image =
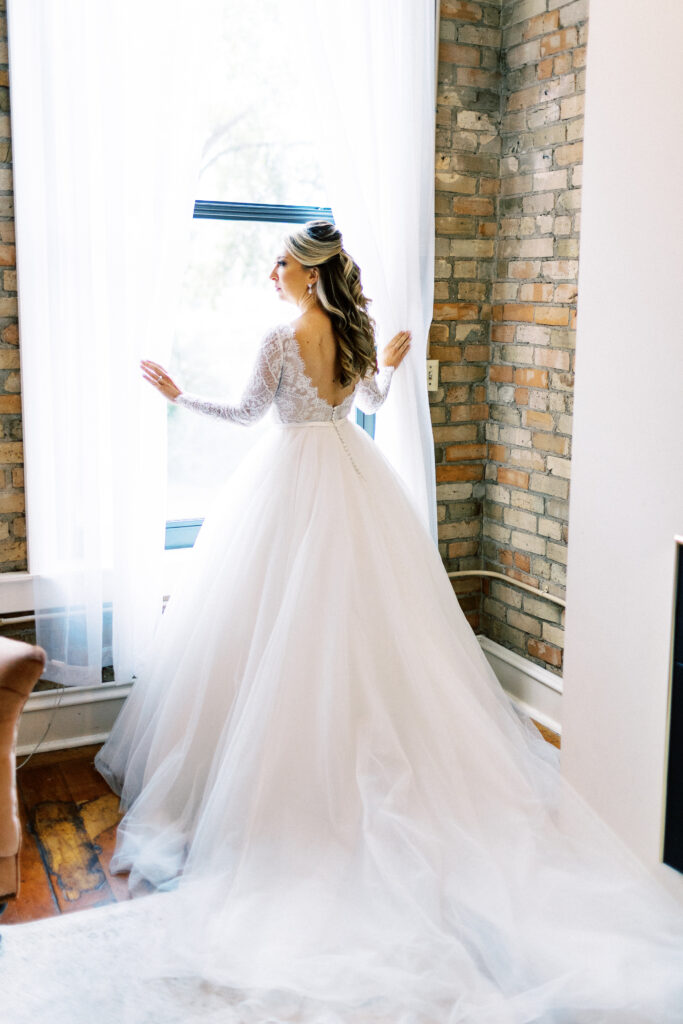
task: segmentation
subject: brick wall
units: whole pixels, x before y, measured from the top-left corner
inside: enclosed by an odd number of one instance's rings
[[[497,3],[442,3],[436,155],[436,296],[430,355],[441,360],[439,392],[432,395],[441,552],[448,570],[483,568],[506,574],[561,597],[564,593],[568,532],[567,501],[569,492],[573,367],[577,292],[581,170],[588,0],[501,0]],[[494,639],[557,672],[562,665],[562,613],[558,606],[503,583],[472,580],[455,587],[472,624]],[[471,435],[450,436],[455,424],[469,427]],[[493,209],[484,205],[484,197],[496,199]],[[498,160],[484,165],[483,153]],[[471,77],[486,67],[486,77]]]
[[[16,265],[14,241],[14,223],[9,95],[7,28],[4,0],[0,0],[0,571],[23,571],[27,570],[26,527],[24,504],[23,456],[18,336]]]
[[[442,0],[436,147],[436,234],[435,313],[430,342],[430,356],[440,360],[440,389],[430,396],[434,429],[440,549],[448,570],[494,569],[562,596],[566,561],[573,356],[576,297],[587,0]],[[0,571],[26,570],[23,465],[5,0],[0,0],[0,451]],[[470,622],[498,641],[559,672],[563,645],[559,608],[507,585],[471,579],[457,582],[456,589]]]
[[[563,597],[567,554],[573,379],[579,243],[580,196],[587,25],[587,0],[509,0],[503,3],[503,62],[501,184],[498,239],[491,328],[492,357],[488,383],[489,403],[487,489],[484,511],[484,558],[486,567],[512,575]],[[563,639],[560,607],[510,588],[493,586],[484,603],[482,627],[489,636],[554,669],[561,668]]]
[[[435,313],[430,338],[430,357],[440,361],[440,389],[430,395],[435,447],[440,551],[449,569],[480,568],[487,450],[486,427],[489,415],[485,381],[491,355],[489,322],[496,266],[497,198],[500,185],[500,46],[500,1],[472,3],[442,0],[441,12],[436,142],[436,236]],[[456,589],[472,627],[480,627],[481,580],[474,578],[457,582]]]

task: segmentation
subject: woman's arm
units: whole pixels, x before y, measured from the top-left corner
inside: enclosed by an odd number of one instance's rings
[[[272,403],[280,381],[283,362],[283,350],[281,332],[276,328],[267,333],[261,344],[254,367],[239,403],[235,405],[183,391],[177,387],[162,367],[148,360],[142,361],[143,375],[164,397],[176,404],[206,415],[245,425],[262,418]]]
[[[404,331],[394,336],[383,351],[381,358],[382,366],[377,373],[363,379],[359,382],[355,395],[355,401],[362,412],[369,414],[374,413],[384,402],[388,394],[394,371],[398,367],[410,348],[410,332]]]

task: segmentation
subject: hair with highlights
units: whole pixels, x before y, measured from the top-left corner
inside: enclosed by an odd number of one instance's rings
[[[284,238],[284,245],[293,257],[306,268],[318,269],[318,277],[315,287],[317,300],[330,317],[338,345],[341,386],[346,387],[358,378],[377,372],[377,357],[375,341],[375,325],[367,310],[370,300],[363,294],[359,267],[344,249],[342,235],[334,225],[324,220],[309,221]]]

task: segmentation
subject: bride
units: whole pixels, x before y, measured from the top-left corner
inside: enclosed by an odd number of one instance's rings
[[[353,403],[370,413],[380,406],[411,343],[408,331],[396,334],[377,361],[373,327],[358,270],[334,225],[314,220],[286,237],[270,277],[280,298],[299,307],[300,317],[265,334],[245,395],[237,406],[185,393],[156,362],[143,361],[144,376],[166,399],[200,413],[247,425],[271,411],[276,424],[218,494],[152,640],[145,669],[95,763],[128,809],[121,823],[113,869],[130,871],[130,886],[176,890],[162,898],[173,906],[157,974],[194,980],[225,1001],[212,1020],[243,1022],[403,1022],[413,1024],[679,1024],[683,1016],[683,913],[560,776],[558,755],[502,691],[461,611],[437,552],[406,491],[370,437],[348,419]]]

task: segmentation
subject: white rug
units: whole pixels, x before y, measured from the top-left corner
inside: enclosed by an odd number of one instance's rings
[[[20,925],[0,926],[0,1021],[4,1024],[257,1024],[296,1024],[302,1004],[293,1005],[286,993],[282,993],[282,1012],[265,1019],[256,1008],[252,1016],[243,992],[238,1000],[232,991],[195,978],[159,978],[154,971],[170,933],[175,893],[169,892]],[[356,1024],[398,1024],[368,1004],[342,1020]],[[322,1024],[341,1024],[342,1019],[334,1010],[322,1008],[314,1017]]]
[[[137,900],[0,929],[0,1016],[4,1024],[162,1024],[194,1024],[198,1022],[238,1022],[230,1008],[230,993],[190,980],[159,980],[146,977],[167,932],[165,921],[173,893],[145,897]]]

